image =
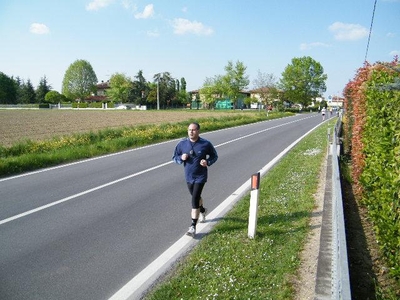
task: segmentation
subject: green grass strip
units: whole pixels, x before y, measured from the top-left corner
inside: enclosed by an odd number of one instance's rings
[[[255,239],[247,238],[250,195],[245,196],[235,206],[202,240],[185,259],[181,261],[164,282],[145,297],[149,300],[186,299],[295,299],[292,281],[300,264],[300,256],[309,228],[310,216],[315,204],[314,194],[317,190],[321,165],[326,156],[327,146],[327,129],[334,126],[335,119],[316,129],[291,150],[261,181],[260,187],[257,230]]]

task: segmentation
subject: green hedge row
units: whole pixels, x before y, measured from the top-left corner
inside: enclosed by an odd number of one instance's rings
[[[396,60],[391,63],[378,63],[374,65],[367,65],[359,72],[354,81],[349,84],[345,90],[347,105],[351,104],[347,112],[346,119],[351,121],[352,126],[347,134],[352,136],[352,144],[350,148],[352,152],[352,160],[356,162],[352,167],[357,170],[360,178],[353,178],[360,184],[360,191],[359,200],[367,206],[369,216],[372,220],[380,248],[390,268],[390,272],[399,283],[400,279],[400,83],[400,66]]]

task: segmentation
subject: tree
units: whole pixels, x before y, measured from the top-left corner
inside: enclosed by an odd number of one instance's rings
[[[214,107],[216,100],[222,98],[226,92],[227,88],[224,87],[224,83],[223,76],[219,75],[217,75],[213,77],[214,78],[208,77],[206,78],[201,89],[200,88],[200,93],[203,97],[205,103],[210,107]]]
[[[172,100],[176,99],[176,90],[175,79],[170,76],[172,75],[168,72],[164,72],[162,73],[158,73],[154,75],[153,80],[154,78],[154,83],[158,83],[158,89],[159,99],[160,105],[165,105],[169,106]]]
[[[135,79],[132,84],[132,88],[129,95],[129,101],[133,102],[137,104],[142,104],[145,102],[150,90],[150,88],[144,76],[143,75],[143,71],[139,70],[138,74],[134,77]]]
[[[186,81],[184,77],[182,77],[180,81],[180,90],[187,92],[186,91],[186,85],[187,85]]]
[[[308,56],[307,57],[295,58],[292,59],[292,63],[287,66],[282,74],[282,77],[280,81],[280,87],[284,92],[285,98],[293,102],[299,103],[304,106],[308,106],[312,100],[319,96],[326,91],[326,83],[327,77],[321,64]]]
[[[27,81],[27,82],[22,84],[21,88],[21,92],[20,99],[21,103],[30,104],[31,104],[35,103],[36,97],[35,91],[31,82],[29,78]]]
[[[65,73],[62,85],[62,92],[67,98],[83,100],[96,90],[97,77],[91,65],[88,61],[84,60],[77,60],[71,64]]]
[[[226,92],[227,96],[234,102],[236,108],[238,98],[240,94],[240,92],[248,86],[249,82],[248,76],[245,74],[247,67],[242,63],[244,62],[237,61],[235,65],[230,60],[225,68],[226,73],[223,77],[224,85],[227,89]]]
[[[127,102],[128,98],[130,92],[132,87],[132,83],[131,79],[124,74],[120,73],[116,73],[111,76],[111,77],[109,81],[110,88],[106,91],[106,95],[111,99],[116,102],[123,102],[123,103]]]
[[[47,79],[45,75],[43,78],[41,78],[38,88],[36,90],[36,101],[37,103],[41,103],[46,102],[45,99],[46,94],[50,91],[52,87],[47,83]]]
[[[0,73],[0,103],[5,104],[13,104],[17,103],[17,84],[13,79],[9,77],[5,74],[1,72]]]
[[[45,96],[44,102],[47,103],[53,104],[57,104],[58,103],[66,100],[65,96],[56,91],[52,90],[53,91],[49,91]]]
[[[278,98],[278,92],[276,80],[275,76],[273,74],[263,73],[259,70],[256,79],[253,80],[253,84],[255,88],[256,92],[259,96],[259,99],[265,106],[268,110],[268,107],[272,105],[273,101]]]

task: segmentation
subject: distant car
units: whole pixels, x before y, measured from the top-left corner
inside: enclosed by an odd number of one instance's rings
[[[128,109],[126,105],[120,105],[115,108],[117,109]]]

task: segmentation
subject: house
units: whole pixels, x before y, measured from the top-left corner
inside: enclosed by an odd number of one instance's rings
[[[102,82],[97,84],[96,87],[96,91],[95,93],[91,93],[93,94],[85,99],[85,100],[91,102],[101,102],[109,100],[106,94],[106,90],[110,88],[109,83],[109,81],[106,82],[102,81]]]

